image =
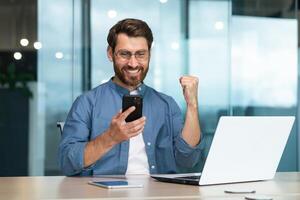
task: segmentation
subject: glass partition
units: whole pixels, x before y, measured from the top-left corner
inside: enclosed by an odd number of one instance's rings
[[[268,115],[288,115],[297,116],[298,99],[297,95],[298,67],[298,27],[296,15],[296,1],[283,1],[279,0],[274,4],[270,4],[260,1],[247,2],[233,1],[233,15],[231,19],[231,98],[233,115],[261,116]],[[279,166],[277,171],[296,171],[298,169],[297,145],[299,138],[297,131],[297,125],[295,124]]]
[[[188,72],[199,77],[199,107],[202,132],[204,136],[205,144],[205,152],[198,168],[201,170],[206,158],[220,116],[225,115],[230,115],[231,76],[230,59],[230,41],[229,28],[231,16],[230,1],[204,1],[190,1],[189,8],[189,31],[188,46],[189,58]]]
[[[81,20],[81,6],[80,2],[76,3],[72,0],[66,1],[58,1],[39,1],[38,6],[38,37],[41,47],[38,51],[38,82],[37,106],[42,109],[38,111],[35,123],[39,126],[37,135],[44,134],[42,139],[45,143],[44,147],[45,175],[59,174],[57,155],[57,149],[60,138],[60,133],[55,123],[59,121],[64,121],[74,99],[82,92],[81,87],[81,79],[80,75],[81,71],[81,28],[80,24]],[[43,141],[34,141],[38,143]]]

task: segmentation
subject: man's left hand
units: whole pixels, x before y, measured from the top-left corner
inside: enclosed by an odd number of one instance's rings
[[[187,105],[187,106],[198,107],[198,78],[193,76],[181,76],[179,80],[181,85],[183,89],[183,94],[185,98]]]

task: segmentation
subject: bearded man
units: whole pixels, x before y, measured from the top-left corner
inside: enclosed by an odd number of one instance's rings
[[[191,76],[183,76],[179,78],[187,108],[184,120],[180,109],[173,98],[157,91],[143,83],[149,68],[153,38],[152,31],[144,21],[136,19],[123,19],[116,24],[110,29],[107,39],[108,44],[107,53],[109,59],[113,64],[115,75],[108,81],[78,97],[73,104],[65,123],[59,149],[59,160],[61,169],[64,174],[69,176],[74,175],[84,176],[99,175],[140,174],[178,173],[178,168],[192,168],[199,160],[201,152],[200,142],[201,134],[198,113],[198,101],[197,97],[198,87],[198,78]],[[122,106],[122,97],[129,94],[137,94],[143,97],[143,116],[131,122],[125,122],[126,117],[135,110],[134,105],[123,112],[119,111]]]

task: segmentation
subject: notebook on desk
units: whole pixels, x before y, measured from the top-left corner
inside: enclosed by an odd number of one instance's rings
[[[151,175],[151,177],[160,181],[178,183],[198,185],[206,185],[230,183],[243,182],[272,179],[275,174],[290,133],[295,119],[294,116],[235,116],[225,116],[220,118],[206,161],[202,173],[180,174],[164,174]]]

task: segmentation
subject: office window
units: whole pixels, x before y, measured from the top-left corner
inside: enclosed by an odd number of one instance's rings
[[[231,33],[232,42],[231,49],[231,89],[232,109],[234,115],[290,115],[295,116],[297,112],[297,73],[298,69],[297,64],[297,19],[263,17],[251,16],[232,16]],[[294,127],[287,146],[278,169],[281,171],[290,171],[297,170],[297,135],[296,128]]]
[[[81,28],[80,24],[81,6],[80,2],[68,1],[54,1],[38,1],[38,37],[41,47],[38,51],[38,80],[36,88],[37,92],[36,100],[36,113],[32,122],[36,128],[34,134],[37,136],[33,138],[33,146],[37,146],[33,153],[38,154],[32,163],[40,162],[45,164],[44,169],[46,175],[59,174],[57,154],[58,145],[60,138],[60,134],[56,126],[56,121],[64,121],[71,106],[74,100],[81,92],[81,80],[80,76],[81,72]],[[38,172],[33,168],[33,174],[39,174],[42,172]]]

